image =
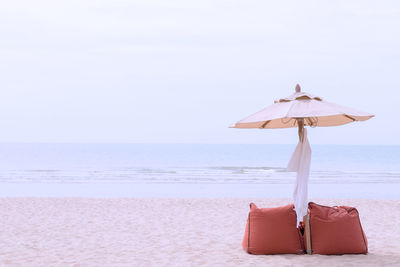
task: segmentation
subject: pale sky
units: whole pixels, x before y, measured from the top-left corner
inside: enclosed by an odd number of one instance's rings
[[[325,100],[375,114],[375,118],[368,121],[336,127],[309,129],[309,136],[311,144],[400,144],[400,101],[400,1],[187,1],[117,1],[113,0],[93,1],[78,0],[58,1],[10,1],[0,0],[0,142],[107,142],[130,143],[297,143],[296,129],[268,130],[228,129],[233,123],[271,104],[276,99],[292,94],[296,83],[300,83],[304,91],[320,96]]]

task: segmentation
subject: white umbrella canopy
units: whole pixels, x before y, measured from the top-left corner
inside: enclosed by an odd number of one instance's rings
[[[304,126],[336,126],[358,121],[368,120],[375,115],[359,111],[322,100],[322,98],[300,91],[301,90],[299,85],[297,85],[295,93],[288,97],[276,100],[274,104],[264,109],[237,122],[232,128],[266,128],[270,129],[277,128],[285,128],[298,127],[297,118],[304,118]]]
[[[321,98],[301,91],[300,85],[296,84],[295,93],[288,97],[277,100],[274,104],[264,109],[237,122],[232,128],[254,128],[265,129],[298,127],[299,131],[299,142],[290,160],[287,170],[297,172],[295,189],[293,195],[295,208],[297,215],[297,225],[307,213],[308,197],[308,181],[311,158],[311,149],[307,137],[307,133],[303,126],[320,127],[341,125],[357,121],[364,121],[373,117],[374,115],[364,112],[359,111],[325,101]]]

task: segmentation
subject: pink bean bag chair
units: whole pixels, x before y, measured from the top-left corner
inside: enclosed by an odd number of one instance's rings
[[[310,201],[309,205],[311,244],[312,251],[316,254],[366,254],[368,251],[367,239],[361,225],[357,209],[352,207],[342,206],[331,207],[319,205]]]
[[[271,208],[265,208],[259,209],[254,203],[250,203],[250,211],[247,222],[245,233],[242,244],[244,250],[251,254],[304,254],[304,249],[302,237],[296,225],[296,215],[293,204],[281,207]]]

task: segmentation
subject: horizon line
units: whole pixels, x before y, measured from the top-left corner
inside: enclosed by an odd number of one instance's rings
[[[296,143],[206,143],[184,142],[126,142],[58,142],[60,141],[54,142],[35,142],[20,141],[16,142],[0,142],[0,145],[11,144],[91,144],[96,145],[94,144],[115,145],[297,145],[297,141]],[[400,144],[359,144],[337,143],[314,143],[310,146],[317,145],[330,145],[351,146],[400,146]]]

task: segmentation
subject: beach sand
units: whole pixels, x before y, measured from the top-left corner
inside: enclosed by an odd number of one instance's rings
[[[109,199],[69,198],[1,198],[0,203],[0,266],[172,266],[400,266],[400,200],[310,199],[314,202],[327,205],[348,205],[357,207],[360,213],[362,225],[367,236],[369,245],[369,255],[324,256],[320,255],[282,255],[262,256],[250,255],[244,252],[241,245],[250,202],[254,202],[260,207],[271,207],[291,203],[290,199],[159,199],[114,198]]]

